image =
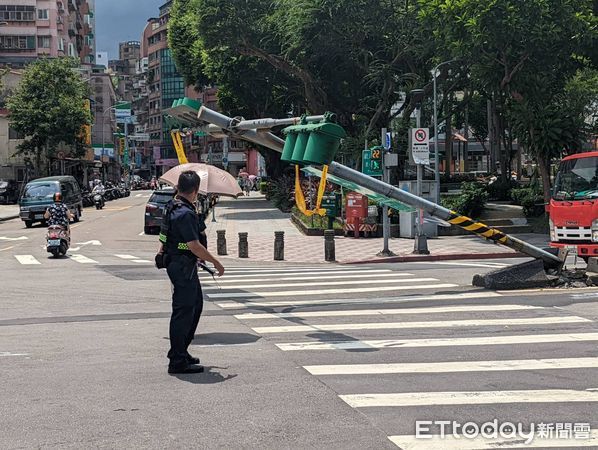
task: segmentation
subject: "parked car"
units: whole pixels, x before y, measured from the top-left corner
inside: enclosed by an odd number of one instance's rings
[[[25,222],[26,227],[29,228],[36,222],[45,223],[44,214],[48,207],[53,204],[53,200],[54,194],[60,192],[62,195],[63,201],[69,208],[75,217],[73,221],[78,222],[81,216],[83,207],[81,190],[75,178],[71,176],[56,176],[54,177],[42,178],[32,181],[27,184],[19,201],[20,209],[20,219]]]
[[[146,204],[145,215],[144,230],[145,234],[159,234],[163,216],[164,207],[174,196],[174,188],[164,188],[159,190],[154,191]]]
[[[19,195],[18,183],[14,180],[0,180],[0,202],[7,204],[12,203],[17,203]]]

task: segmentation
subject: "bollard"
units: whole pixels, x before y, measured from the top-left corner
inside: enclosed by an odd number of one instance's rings
[[[226,231],[224,230],[217,230],[217,254],[223,256],[227,255],[227,248],[226,237],[225,235]]]
[[[274,250],[274,260],[277,261],[283,261],[284,259],[284,232],[282,231],[276,231],[275,233]]]
[[[328,262],[332,262],[336,261],[335,254],[335,234],[334,230],[324,230],[325,256],[325,260]]]
[[[240,258],[249,258],[248,249],[248,233],[246,232],[239,232],[238,256]]]

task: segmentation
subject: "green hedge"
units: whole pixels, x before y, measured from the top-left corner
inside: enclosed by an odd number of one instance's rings
[[[540,192],[538,188],[534,187],[526,187],[528,188],[511,189],[511,197],[514,203],[523,207],[524,214],[528,217],[537,217],[544,214],[544,198],[542,192]]]
[[[489,195],[484,185],[472,182],[466,182],[461,185],[462,193],[457,196],[445,196],[441,198],[441,204],[445,207],[465,216],[476,217],[482,212],[489,197]]]

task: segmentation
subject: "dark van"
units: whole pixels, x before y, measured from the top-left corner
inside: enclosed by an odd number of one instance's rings
[[[42,178],[32,181],[27,184],[19,201],[20,209],[20,218],[24,221],[27,228],[30,228],[35,222],[45,222],[44,215],[47,208],[53,204],[53,194],[61,192],[64,204],[67,205],[75,217],[74,221],[78,222],[82,213],[82,196],[80,188],[74,177],[70,176],[56,176],[54,177]]]

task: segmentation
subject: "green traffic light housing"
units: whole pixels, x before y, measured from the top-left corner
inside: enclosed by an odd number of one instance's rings
[[[165,114],[173,118],[180,126],[189,127],[196,126],[201,123],[197,117],[202,104],[199,101],[186,97],[173,101],[171,108],[164,111]]]
[[[341,126],[335,123],[335,115],[331,113],[326,113],[323,121],[308,124],[304,116],[299,124],[284,128],[283,132],[287,135],[281,159],[288,162],[305,165],[313,164],[326,165],[330,164],[339,148],[341,139],[346,138],[346,132]]]

